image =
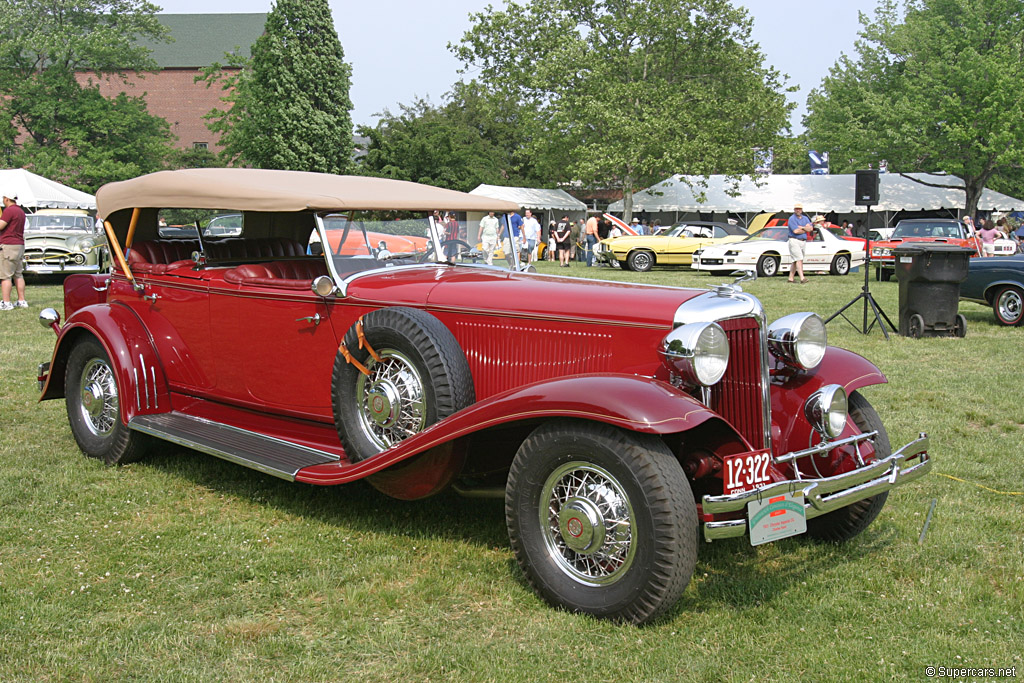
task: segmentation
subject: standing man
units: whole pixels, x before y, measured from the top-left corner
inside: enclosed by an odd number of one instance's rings
[[[804,276],[803,265],[807,235],[813,229],[811,221],[803,213],[803,209],[801,203],[795,203],[794,212],[788,219],[788,246],[791,259],[791,264],[788,281],[794,283],[794,269],[799,276],[801,283],[806,283],[808,279]]]
[[[493,255],[497,247],[498,238],[499,220],[495,215],[494,211],[490,211],[487,216],[482,218],[479,225],[480,230],[481,246],[487,265],[493,265]]]
[[[2,196],[3,209],[0,215],[0,292],[2,296],[0,303],[0,312],[18,308],[29,308],[25,296],[25,281],[23,275],[24,237],[25,213],[17,203],[17,195],[13,193]],[[12,283],[16,287],[18,299],[15,303],[11,303]]]
[[[527,253],[526,260],[528,264],[534,259],[534,252],[539,242],[541,235],[541,227],[539,222],[533,215],[531,210],[526,209],[523,227]]]
[[[505,221],[502,234],[504,255],[509,267],[512,268],[515,263],[514,251],[518,250],[523,223],[523,219],[517,212],[510,212],[505,215]]]
[[[599,226],[597,214],[590,216],[587,220],[585,227],[585,235],[586,263],[587,267],[592,267],[593,265],[595,247],[598,242]]]

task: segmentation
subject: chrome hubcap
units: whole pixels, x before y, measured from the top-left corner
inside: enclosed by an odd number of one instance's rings
[[[1005,292],[1000,296],[999,303],[1000,316],[1007,321],[1015,321],[1019,319],[1022,313],[1022,300],[1020,295],[1015,291],[1010,290]]]
[[[359,374],[356,387],[357,395],[361,397],[360,423],[364,435],[382,450],[422,430],[426,421],[426,404],[423,380],[411,360],[403,354],[393,349],[383,349],[378,352],[382,362],[370,359],[366,365],[370,375]]]
[[[542,490],[539,519],[548,553],[560,569],[575,580],[588,585],[607,585],[620,579],[632,564],[636,550],[632,532],[632,507],[623,487],[607,470],[587,462],[577,461],[563,464],[548,477]]]
[[[97,436],[108,436],[113,430],[119,415],[119,404],[116,383],[112,370],[107,363],[98,359],[91,359],[85,366],[82,373],[80,396],[81,412],[85,424],[91,433]]]

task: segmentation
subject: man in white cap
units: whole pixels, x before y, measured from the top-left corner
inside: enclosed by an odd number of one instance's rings
[[[794,271],[798,274],[801,283],[807,282],[803,269],[803,264],[807,234],[813,230],[812,224],[809,218],[803,214],[802,204],[794,203],[794,213],[788,218],[788,247],[791,259],[791,265],[789,273],[789,282],[794,282]]]
[[[3,209],[0,215],[0,293],[3,297],[0,301],[0,312],[18,308],[29,308],[25,298],[25,281],[23,276],[24,238],[25,212],[18,206],[16,193],[2,195]],[[12,283],[16,286],[18,299],[15,303],[11,303]]]

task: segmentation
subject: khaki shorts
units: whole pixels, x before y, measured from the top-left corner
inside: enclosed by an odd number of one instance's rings
[[[0,245],[0,280],[8,280],[17,279],[22,277],[24,251],[25,249],[24,245],[6,245]]]
[[[789,238],[788,243],[789,253],[792,261],[803,261],[805,254],[805,241],[797,239]]]

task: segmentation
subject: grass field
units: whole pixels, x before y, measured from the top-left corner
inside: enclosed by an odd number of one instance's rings
[[[59,284],[29,284],[30,310],[0,311],[0,681],[216,680],[305,681],[361,680],[571,681],[925,680],[927,667],[1014,667],[1024,677],[1024,496],[1007,494],[1024,491],[1024,398],[1020,354],[1024,330],[997,327],[990,309],[963,302],[969,330],[966,339],[884,339],[877,328],[866,337],[840,318],[829,324],[830,341],[864,355],[879,365],[891,383],[863,391],[885,420],[894,447],[928,431],[936,464],[931,476],[893,492],[879,518],[865,533],[841,548],[796,538],[754,548],[744,539],[704,544],[693,581],[670,614],[647,628],[618,625],[550,609],[526,585],[508,547],[501,501],[462,499],[451,493],[412,503],[389,500],[363,483],[330,488],[295,485],[171,445],[143,462],[112,469],[81,455],[70,434],[62,401],[37,403],[35,365],[49,359],[55,337],[35,322],[44,305],[63,310]],[[771,318],[810,309],[826,317],[860,292],[861,273],[842,277],[813,276],[806,286],[767,278],[743,286],[763,300]],[[571,275],[704,287],[722,280],[681,270],[657,270],[643,275],[573,264]],[[898,284],[871,282],[874,295],[895,323]],[[931,500],[938,501],[923,544],[919,540]],[[541,272],[571,272],[541,263]]]

